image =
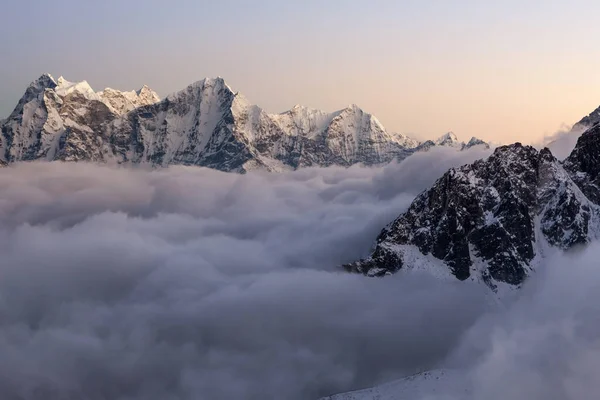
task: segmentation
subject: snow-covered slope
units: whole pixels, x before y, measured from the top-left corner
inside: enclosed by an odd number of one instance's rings
[[[134,91],[124,92],[109,88],[107,88],[98,93],[99,98],[108,106],[110,110],[116,114],[121,115],[142,106],[156,103],[160,101],[159,96],[147,86],[145,84],[141,89]]]
[[[472,389],[462,371],[446,370],[433,370],[435,371],[425,372],[376,387],[347,393],[339,394],[321,399],[322,400],[451,400],[472,399]]]
[[[374,276],[383,276],[404,269],[427,267],[437,274],[439,268],[430,259],[442,261],[450,273],[460,280],[468,279],[482,281],[494,290],[503,285],[519,286],[543,256],[546,248],[568,249],[597,239],[600,234],[600,123],[590,129],[581,136],[575,149],[564,163],[559,162],[548,149],[539,150],[519,144],[499,147],[488,159],[450,170],[429,189],[418,196],[408,210],[383,230],[377,239],[373,254],[368,258],[345,266],[348,270]]]
[[[273,171],[311,166],[350,165],[356,164],[375,165],[403,159],[416,151],[429,148],[421,143],[402,134],[388,132],[374,116],[353,105],[332,113],[299,106],[281,114],[269,114],[234,91],[220,78],[199,81],[161,101],[155,93],[145,86],[137,91],[123,92],[109,88],[96,93],[87,82],[70,82],[61,77],[56,81],[48,74],[32,83],[10,117],[0,124],[1,130],[0,160],[10,162],[34,159],[128,163],[144,163],[164,166],[174,164],[198,165],[228,171],[244,172],[251,169],[260,168]],[[467,146],[448,133],[432,145],[456,147],[459,151]]]

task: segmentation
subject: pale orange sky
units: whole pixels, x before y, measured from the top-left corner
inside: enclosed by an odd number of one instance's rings
[[[373,0],[369,2],[354,0],[306,0],[301,2],[222,0],[180,0],[175,8],[159,0],[86,2],[65,0],[50,3],[41,0],[30,2],[12,2],[3,9],[4,21],[0,26],[0,46],[0,119],[10,113],[28,83],[45,71],[72,80],[87,80],[97,91],[107,86],[127,90],[147,84],[164,96],[204,77],[223,76],[233,88],[270,112],[281,112],[297,104],[334,111],[354,102],[379,118],[388,130],[405,133],[420,139],[434,138],[452,129],[463,141],[475,136],[498,142],[533,142],[579,120],[600,105],[600,52],[598,48],[600,3],[588,0],[542,0],[489,2],[477,0]]]

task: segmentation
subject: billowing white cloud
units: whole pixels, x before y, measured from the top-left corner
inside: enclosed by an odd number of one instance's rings
[[[472,398],[496,400],[509,398],[519,400],[539,399],[564,400],[595,399],[600,391],[600,339],[597,334],[600,329],[600,271],[597,260],[600,253],[600,244],[593,244],[583,251],[577,250],[571,254],[549,258],[546,262],[524,287],[518,298],[501,311],[482,318],[466,336],[457,354],[471,363],[469,377],[474,390]]]
[[[565,126],[564,129],[558,131],[552,135],[546,137],[540,142],[534,145],[539,148],[548,147],[558,160],[563,160],[568,157],[575,147],[580,136],[587,129],[583,126],[576,126],[572,128]]]
[[[464,333],[482,312],[484,290],[461,282],[442,282],[425,275],[373,279],[341,272],[338,265],[366,255],[380,229],[406,208],[414,196],[450,167],[472,161],[490,152],[436,149],[383,168],[307,169],[285,174],[252,173],[242,176],[186,166],[151,171],[82,164],[41,163],[19,164],[0,170],[0,392],[4,399],[267,399],[308,399],[370,385],[438,365],[454,349]]]
[[[368,390],[335,396],[335,400],[503,400],[507,399],[524,400],[540,399],[555,400],[579,400],[596,399],[600,390],[600,317],[600,271],[597,260],[600,254],[600,243],[594,243],[585,249],[577,249],[567,254],[552,254],[538,270],[512,298],[503,298],[499,303],[477,318],[477,322],[464,333],[459,343],[447,359],[439,364],[440,369],[414,378],[402,379]]]

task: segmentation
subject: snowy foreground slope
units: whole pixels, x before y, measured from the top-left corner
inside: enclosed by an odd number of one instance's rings
[[[74,83],[44,75],[29,86],[11,115],[0,123],[0,162],[26,161],[39,159],[50,160],[148,164],[158,166],[178,164],[203,166],[225,171],[243,172],[257,168],[276,171],[312,166],[349,166],[354,164],[375,165],[403,159],[416,151],[424,151],[433,146],[448,146],[461,150],[476,146],[489,146],[481,140],[473,138],[467,143],[460,142],[452,132],[436,140],[421,143],[402,134],[388,132],[374,116],[353,105],[333,113],[297,106],[281,114],[269,114],[234,91],[220,78],[199,81],[161,101],[155,93],[145,86],[138,91],[122,92],[109,88],[96,93],[86,81]]]
[[[435,370],[412,376],[382,385],[367,389],[325,397],[320,400],[417,400],[421,399],[434,400],[463,400],[472,399],[472,391],[466,380],[463,372],[451,370]]]

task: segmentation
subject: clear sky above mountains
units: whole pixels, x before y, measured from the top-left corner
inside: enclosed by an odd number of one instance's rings
[[[501,142],[534,141],[576,121],[600,105],[600,52],[598,48],[600,3],[586,0],[545,0],[486,2],[472,0],[368,1],[338,0],[293,2],[269,0],[243,1],[117,1],[87,2],[68,0],[50,2],[35,0],[3,3],[0,30],[0,119],[9,114],[29,82],[45,72],[72,80],[86,80],[98,91],[107,86],[128,90],[147,84],[163,96],[207,76],[223,76],[231,86],[270,112],[281,112],[297,103],[330,111],[355,103],[377,116],[388,129],[423,138],[436,137],[451,129],[464,139],[474,136]]]

